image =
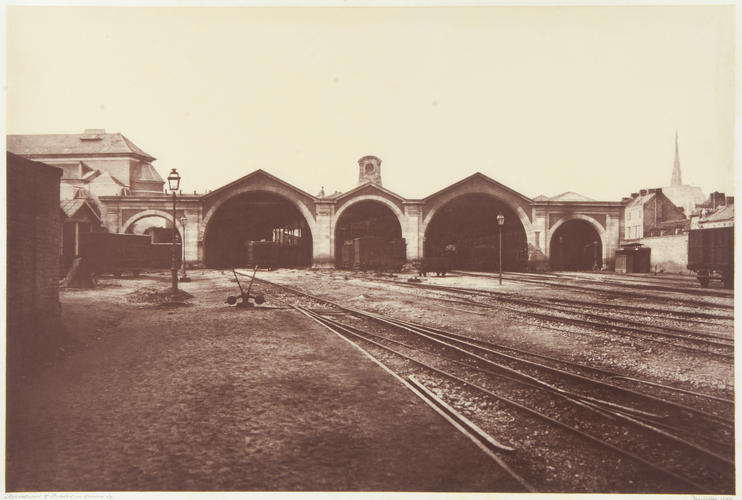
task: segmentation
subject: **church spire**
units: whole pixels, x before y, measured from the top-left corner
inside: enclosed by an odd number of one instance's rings
[[[681,174],[679,158],[678,141],[678,133],[676,129],[675,146],[675,156],[673,169],[670,186],[682,185],[682,178]]]

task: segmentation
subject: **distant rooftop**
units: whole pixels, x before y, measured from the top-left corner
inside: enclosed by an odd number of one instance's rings
[[[87,129],[81,134],[50,134],[28,135],[7,135],[7,149],[16,154],[24,156],[35,157],[66,155],[89,155],[112,154],[124,154],[137,156],[147,161],[152,161],[156,159],[142,150],[121,133],[107,133],[102,129]]]
[[[544,195],[539,195],[532,200],[538,202],[553,201],[583,202],[591,202],[595,201],[595,200],[575,192],[565,192],[552,197],[548,197]]]

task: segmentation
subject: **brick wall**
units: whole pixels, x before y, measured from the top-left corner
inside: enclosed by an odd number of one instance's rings
[[[61,309],[59,299],[59,286],[62,214],[59,201],[61,169],[50,166],[7,153],[6,173],[7,177],[7,292],[6,296],[7,312],[7,366],[9,374],[19,369],[24,371],[33,366],[35,361],[51,352],[59,338]]]
[[[645,246],[651,248],[650,264],[653,271],[661,269],[665,272],[678,273],[687,273],[688,253],[687,249],[688,241],[688,233],[674,235],[669,235],[658,237],[650,237],[642,238],[639,242]]]

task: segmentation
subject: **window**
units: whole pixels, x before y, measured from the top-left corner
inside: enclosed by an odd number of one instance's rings
[[[535,246],[538,248],[540,248],[540,232],[535,232]]]

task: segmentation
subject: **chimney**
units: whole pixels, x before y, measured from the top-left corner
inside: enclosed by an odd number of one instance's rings
[[[631,200],[633,198],[627,197],[623,197],[622,196],[621,203],[625,204]]]
[[[632,192],[634,193],[631,193],[631,197],[632,199],[636,199],[639,195],[640,194],[636,192]]]
[[[647,190],[645,189],[641,189],[640,191],[640,195],[643,196],[645,196],[647,194]]]
[[[725,204],[726,200],[725,194],[717,191],[718,192],[714,192],[710,195],[711,199],[711,205],[712,209],[715,209]]]
[[[83,134],[78,138],[82,141],[93,141],[102,140],[102,136],[106,133],[104,129],[85,129]]]
[[[649,190],[648,188],[648,193],[650,194],[654,194],[656,190],[655,188],[650,188]]]
[[[733,205],[734,203],[734,196],[727,196],[726,198],[726,202],[727,206]]]
[[[656,188],[655,191],[655,193],[659,195],[660,194],[662,194],[662,188]]]

